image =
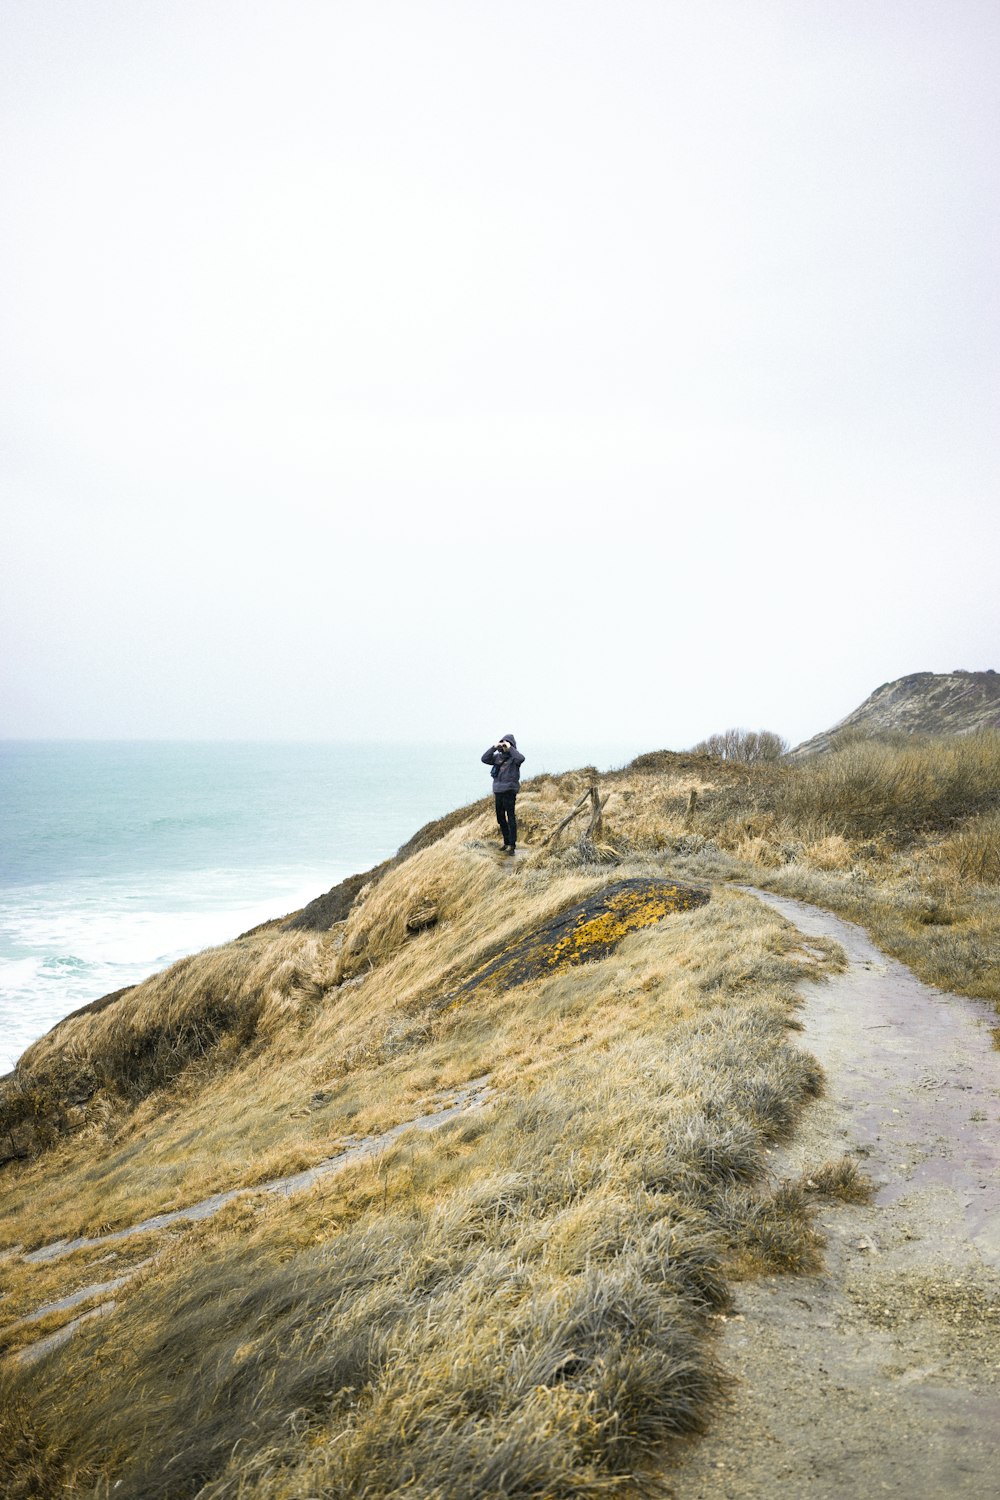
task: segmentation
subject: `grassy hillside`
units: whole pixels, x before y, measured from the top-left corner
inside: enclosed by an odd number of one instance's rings
[[[568,1496],[632,1491],[677,1435],[701,1429],[725,1381],[713,1349],[733,1278],[812,1265],[818,1252],[805,1185],[772,1179],[767,1155],[823,1085],[815,1064],[794,1043],[797,978],[838,967],[832,946],[806,953],[787,924],[726,882],[747,877],[846,910],[931,980],[1000,1001],[1000,734],[908,745],[857,744],[802,764],[743,767],[661,751],[598,779],[604,815],[588,836],[586,806],[560,836],[545,841],[587,790],[590,773],[534,779],[520,796],[526,856],[500,861],[490,807],[478,803],[421,832],[398,858],[301,913],[192,958],[61,1025],[27,1053],[1,1100],[8,1151],[0,1225],[4,1358],[0,1375],[0,1488],[5,1495],[118,1496]],[[73,1235],[100,1236],[231,1187],[251,1188],[322,1161],[370,1136],[372,1149],[294,1196],[248,1193],[201,1222],[177,1221],[40,1262],[31,1249]],[[485,1079],[490,1093],[432,1130],[389,1133]],[[46,1334],[113,1302],[37,1365],[21,1359]],[[850,1163],[819,1178],[841,1193],[858,1190]],[[28,1324],[29,1314],[81,1291],[84,1298]]]
[[[916,673],[880,686],[858,707],[832,728],[802,743],[790,753],[795,759],[827,750],[853,736],[959,735],[1000,728],[1000,675],[991,670],[982,672]]]

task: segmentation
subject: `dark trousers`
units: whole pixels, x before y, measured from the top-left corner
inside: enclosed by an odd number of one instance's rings
[[[496,814],[497,821],[504,839],[504,845],[512,848],[516,846],[517,828],[515,807],[517,794],[517,790],[509,790],[495,794]]]

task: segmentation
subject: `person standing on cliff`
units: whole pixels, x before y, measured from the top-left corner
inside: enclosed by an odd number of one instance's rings
[[[526,758],[518,751],[516,741],[512,734],[507,734],[484,752],[481,758],[482,762],[492,767],[497,822],[504,840],[503,853],[511,857],[515,854],[517,833],[516,814],[516,800],[520,782],[520,767]]]

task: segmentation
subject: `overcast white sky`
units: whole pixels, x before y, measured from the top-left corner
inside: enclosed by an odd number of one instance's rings
[[[834,722],[883,681],[915,670],[1000,667],[998,420],[1000,389],[1000,9],[993,0],[491,0],[189,0],[0,0],[0,439],[2,443],[2,736],[489,738],[495,733],[680,747],[729,724],[772,727],[795,741]]]

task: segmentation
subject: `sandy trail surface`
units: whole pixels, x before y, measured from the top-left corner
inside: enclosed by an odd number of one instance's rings
[[[986,1005],[932,989],[875,947],[861,928],[799,901],[751,892],[787,918],[805,938],[834,937],[850,960],[846,973],[803,986],[803,1043],[826,1071],[826,1096],[808,1111],[792,1144],[773,1155],[777,1176],[797,1176],[852,1151],[877,1188],[870,1205],[825,1204],[818,1223],[827,1240],[822,1272],[812,1276],[763,1278],[736,1286],[736,1312],[725,1322],[720,1353],[737,1384],[706,1440],[691,1445],[667,1476],[677,1500],[766,1500],[807,1495],[813,1500],[894,1495],[913,1500],[957,1496],[988,1500],[1000,1497],[1000,1055],[991,1045],[997,1014]]]

